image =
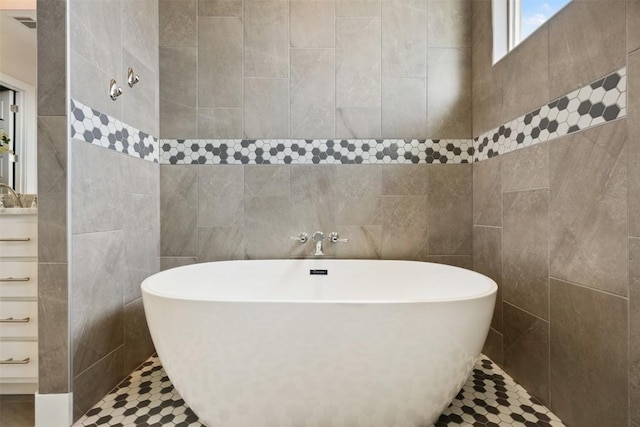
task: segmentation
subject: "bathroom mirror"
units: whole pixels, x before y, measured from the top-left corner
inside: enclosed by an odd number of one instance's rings
[[[36,97],[37,75],[37,46],[35,1],[27,0],[3,1],[0,7],[0,182],[9,185],[17,192],[35,194],[37,190],[37,114]]]

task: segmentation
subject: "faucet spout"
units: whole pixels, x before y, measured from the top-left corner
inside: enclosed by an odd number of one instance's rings
[[[318,231],[313,234],[312,240],[313,239],[315,243],[315,250],[313,254],[313,256],[323,256],[325,255],[323,251],[322,243],[324,239],[324,233]]]
[[[11,194],[15,201],[15,205],[19,206],[21,209],[23,206],[19,196],[18,195],[11,186],[8,185],[3,183],[0,183],[0,188],[6,188],[8,193]]]

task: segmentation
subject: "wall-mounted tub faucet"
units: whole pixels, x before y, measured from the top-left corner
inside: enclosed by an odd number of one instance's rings
[[[313,254],[313,256],[323,256],[325,255],[322,249],[322,241],[323,241],[325,237],[323,232],[317,231],[313,234],[312,238],[315,243],[315,250]]]

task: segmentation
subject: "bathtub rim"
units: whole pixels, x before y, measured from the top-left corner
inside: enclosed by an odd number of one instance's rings
[[[271,259],[249,260],[233,260],[215,261],[185,265],[158,272],[144,279],[140,286],[142,294],[173,300],[215,303],[241,303],[280,304],[313,304],[356,305],[414,304],[458,302],[475,300],[497,295],[498,287],[497,283],[489,277],[475,271],[451,265],[424,261],[406,260],[349,259],[335,258],[302,258],[300,259]],[[410,299],[388,299],[384,300],[358,299],[274,299],[205,298],[160,292],[151,288],[151,283],[160,276],[169,271],[187,269],[202,265],[259,262],[268,262],[271,261],[302,261],[315,261],[319,262],[326,261],[369,261],[379,263],[414,263],[434,265],[450,269],[463,270],[468,275],[486,282],[488,289],[484,291],[458,297]]]

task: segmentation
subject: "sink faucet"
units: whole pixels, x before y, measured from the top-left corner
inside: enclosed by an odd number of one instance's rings
[[[313,256],[323,256],[325,255],[322,249],[322,242],[325,237],[323,232],[317,231],[313,234],[312,238],[315,243],[315,250],[313,254]]]
[[[3,183],[0,183],[0,188],[6,188],[9,194],[10,193],[11,194],[15,201],[15,205],[19,206],[21,209],[23,206],[19,196],[18,195],[11,186],[8,185]]]

